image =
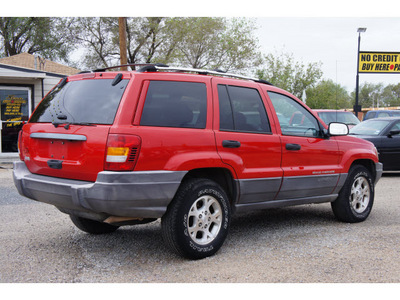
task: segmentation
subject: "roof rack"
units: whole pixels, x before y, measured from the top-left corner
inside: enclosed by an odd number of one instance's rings
[[[155,64],[154,66],[150,67],[145,67],[138,70],[138,72],[144,72],[148,71],[152,72],[157,71],[169,71],[184,72],[197,73],[203,75],[215,75],[229,77],[242,79],[249,80],[270,85],[274,85],[273,84],[265,80],[250,77],[236,74],[228,73],[225,72],[217,69],[215,70],[210,70],[191,68],[172,67],[170,66]]]
[[[236,74],[228,73],[218,69],[213,70],[209,70],[192,68],[172,67],[164,64],[156,63],[144,63],[140,64],[127,64],[108,67],[97,69],[90,71],[84,71],[80,73],[99,72],[103,72],[107,70],[112,69],[124,67],[142,67],[136,72],[146,72],[169,71],[182,72],[197,73],[203,75],[214,75],[250,80],[255,82],[267,84],[272,86],[273,84],[265,80],[250,77]]]
[[[169,66],[162,64],[146,63],[142,63],[140,64],[126,64],[109,67],[102,68],[91,71],[94,72],[103,72],[106,70],[118,68],[125,67],[138,67],[136,66],[145,67],[149,67],[160,66],[167,67]]]

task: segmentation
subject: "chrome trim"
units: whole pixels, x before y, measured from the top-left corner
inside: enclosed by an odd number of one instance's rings
[[[52,133],[48,133],[36,132],[30,134],[30,138],[47,139],[65,140],[76,141],[86,141],[87,139],[87,137],[83,135],[68,134]]]

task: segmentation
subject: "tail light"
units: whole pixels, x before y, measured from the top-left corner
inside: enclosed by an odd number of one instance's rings
[[[21,129],[18,134],[18,144],[19,156],[21,161],[24,161],[26,156],[29,157],[29,152],[27,148],[25,147],[24,146],[22,136],[23,130]]]
[[[104,169],[110,171],[129,171],[133,170],[136,164],[138,157],[140,149],[141,144],[141,140],[139,136],[123,134],[109,134],[107,142],[106,154],[105,161]]]

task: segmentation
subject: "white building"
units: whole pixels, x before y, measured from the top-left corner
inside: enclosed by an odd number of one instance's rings
[[[0,124],[0,157],[14,157],[18,156],[17,141],[18,133],[22,126],[22,122],[28,120],[34,109],[45,95],[63,78],[69,75],[75,74],[80,72],[80,70],[66,66],[26,53],[22,53],[17,55],[0,59],[0,101],[1,105]]]

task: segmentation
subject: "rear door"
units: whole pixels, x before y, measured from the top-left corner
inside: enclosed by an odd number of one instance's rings
[[[22,147],[21,152],[28,169],[33,173],[58,177],[93,181],[97,178],[97,173],[103,170],[104,166],[105,151],[109,129],[112,125],[122,97],[129,82],[129,78],[125,78],[113,85],[113,75],[97,73],[93,74],[75,76],[55,87],[42,101],[36,109],[29,121],[24,127],[21,141]]]
[[[283,199],[292,199],[313,197],[317,197],[331,194],[336,186],[341,172],[339,165],[339,153],[337,141],[333,138],[324,138],[322,132],[322,125],[320,125],[318,119],[311,113],[298,101],[288,95],[270,91],[268,95],[277,114],[282,116],[280,124],[282,147],[282,167],[284,174],[282,186],[276,200]]]
[[[240,186],[240,195],[239,204],[243,204],[273,200],[278,192],[282,180],[281,157],[281,145],[279,137],[276,133],[274,124],[268,116],[268,108],[264,104],[258,84],[249,82],[228,80],[221,78],[213,78],[213,95],[215,100],[214,105],[214,125],[217,150],[223,162],[229,165],[235,170]]]

